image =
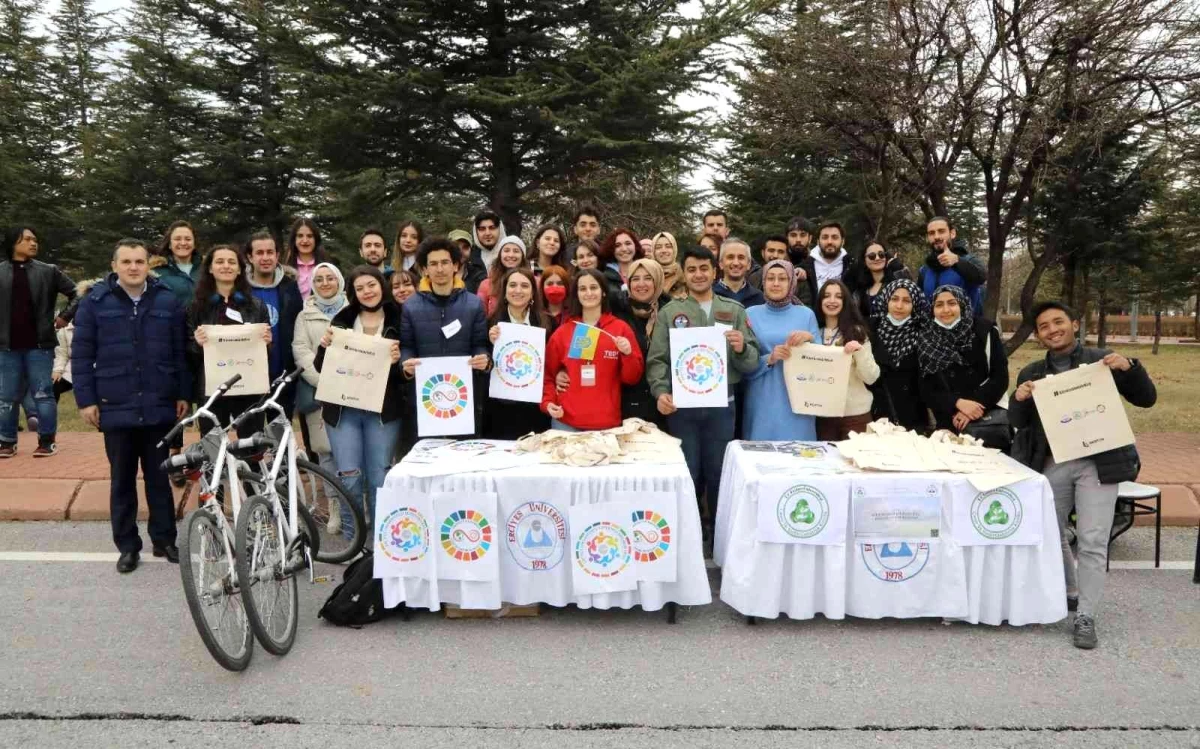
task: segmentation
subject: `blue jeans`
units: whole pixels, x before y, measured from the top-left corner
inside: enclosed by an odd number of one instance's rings
[[[565,423],[552,418],[551,421],[551,428],[556,430],[568,432],[577,432],[582,431]]]
[[[39,423],[39,437],[51,441],[57,429],[57,405],[54,397],[52,377],[54,353],[52,349],[34,349],[19,351],[0,351],[0,443],[12,444],[17,442],[17,429],[20,406],[27,388],[32,395]]]
[[[715,522],[724,454],[727,446],[734,434],[735,410],[732,403],[725,407],[680,409],[667,417],[668,432],[682,441],[681,447],[697,493],[697,499],[707,491],[707,522]]]
[[[367,519],[374,519],[377,488],[382,486],[392,462],[401,426],[399,419],[383,424],[378,414],[343,406],[337,426],[327,426],[327,432],[337,468],[337,475],[353,501],[361,510],[365,493],[367,511],[363,514]],[[353,519],[343,507],[342,512],[342,531],[349,536],[353,530]],[[372,526],[369,520],[367,527],[369,533]]]

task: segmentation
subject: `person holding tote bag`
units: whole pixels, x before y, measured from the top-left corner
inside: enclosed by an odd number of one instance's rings
[[[306,449],[330,474],[336,474],[337,469],[321,412],[321,404],[314,399],[320,375],[314,366],[321,340],[335,315],[347,306],[345,281],[340,271],[332,263],[321,262],[312,271],[312,291],[297,319],[293,341],[293,354],[296,365],[302,369],[300,382],[297,387],[296,412],[301,415],[301,432]]]
[[[862,432],[872,419],[871,412],[874,397],[868,387],[877,381],[881,372],[873,356],[867,325],[860,316],[854,298],[845,284],[836,278],[825,282],[818,293],[818,319],[823,321],[818,342],[828,346],[842,346],[845,352],[852,355],[844,415],[840,417],[817,417],[817,439],[824,441],[840,441],[848,439],[851,431]]]
[[[990,321],[974,316],[971,304],[962,289],[956,286],[939,286],[933,294],[931,323],[925,326],[919,339],[920,389],[921,399],[934,411],[937,427],[982,439],[986,446],[1009,452],[1012,440],[1007,413],[1006,393],[1009,380],[1006,354],[998,331]]]

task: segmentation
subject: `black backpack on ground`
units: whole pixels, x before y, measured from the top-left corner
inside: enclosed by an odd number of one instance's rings
[[[335,588],[318,613],[318,617],[338,626],[360,627],[384,618],[388,613],[384,606],[381,580],[375,578],[373,574],[373,554],[367,553],[346,567],[342,583]]]

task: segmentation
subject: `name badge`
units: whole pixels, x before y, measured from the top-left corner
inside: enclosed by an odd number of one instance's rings
[[[445,338],[449,339],[455,335],[461,330],[462,326],[461,322],[457,319],[441,328]]]
[[[733,329],[730,325],[719,322],[716,322],[714,325],[715,328],[723,332],[729,331]]]
[[[594,387],[596,384],[596,377],[595,366],[589,364],[581,366],[581,384],[585,387]]]
[[[240,324],[244,322],[243,316],[238,310],[231,308],[226,308],[225,314],[228,318],[233,320]]]

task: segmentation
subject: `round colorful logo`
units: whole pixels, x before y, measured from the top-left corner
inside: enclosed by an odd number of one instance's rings
[[[927,542],[914,543],[906,542],[880,544],[861,544],[861,551],[864,564],[871,573],[880,580],[887,582],[904,582],[917,576],[927,565],[930,554],[930,548]]]
[[[468,509],[452,512],[443,522],[440,529],[440,538],[442,546],[448,555],[460,561],[468,562],[478,560],[487,553],[493,543],[493,529],[486,517],[477,511]]]
[[[507,546],[516,564],[525,570],[542,571],[553,569],[562,561],[565,553],[566,531],[566,520],[556,507],[547,502],[527,502],[516,508],[508,518],[506,526]]]
[[[541,384],[543,365],[541,356],[535,347],[525,341],[510,341],[500,348],[494,356],[494,370],[501,381],[506,385],[516,388],[523,388]]]
[[[828,502],[823,493],[809,485],[796,485],[782,494],[777,503],[777,520],[781,529],[790,536],[801,539],[808,539],[817,536],[828,524],[830,512]]]
[[[637,510],[632,513],[632,524],[631,529],[633,550],[635,560],[639,562],[653,562],[665,556],[669,550],[672,540],[671,529],[666,519],[661,515],[651,510]]]
[[[979,535],[990,540],[1002,540],[1011,537],[1020,527],[1023,517],[1023,506],[1017,494],[1004,487],[978,494],[971,504],[970,513],[973,526]]]
[[[421,399],[423,407],[431,414],[437,418],[449,419],[457,416],[464,411],[468,403],[468,391],[464,381],[454,374],[438,374],[429,378],[421,388]]]
[[[687,315],[681,313],[676,315],[671,322],[675,328],[686,328],[690,326],[690,321]]]
[[[421,560],[429,550],[430,542],[428,525],[423,515],[413,508],[406,507],[395,510],[388,515],[379,526],[377,544],[380,551],[391,560],[398,562],[411,562]]]
[[[684,349],[675,359],[675,371],[678,380],[687,391],[696,394],[704,394],[714,390],[725,380],[725,366],[723,358],[715,349],[703,344],[694,344]]]
[[[462,440],[447,445],[442,448],[448,451],[474,454],[491,451],[496,449],[496,445],[491,442],[483,440]]]
[[[630,564],[632,557],[632,547],[629,537],[622,528],[608,521],[599,521],[589,526],[578,536],[575,548],[575,557],[578,565],[586,574],[601,579],[613,577],[621,572]]]

